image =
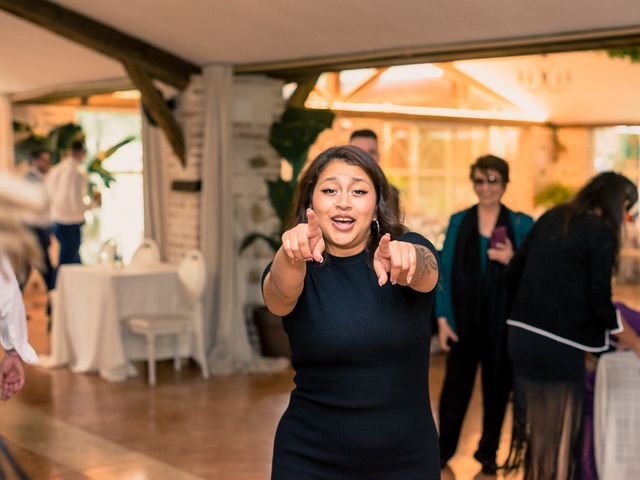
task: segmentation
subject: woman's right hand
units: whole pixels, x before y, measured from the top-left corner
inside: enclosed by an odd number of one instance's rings
[[[287,257],[293,261],[316,261],[320,263],[323,261],[323,253],[325,249],[325,244],[318,220],[313,210],[310,208],[306,211],[308,223],[301,223],[284,233],[282,237],[282,243],[283,249]]]
[[[458,342],[459,338],[448,323],[446,317],[438,317],[438,325],[439,329],[438,331],[440,347],[445,351],[450,351],[450,347],[447,340],[451,339],[454,342]]]

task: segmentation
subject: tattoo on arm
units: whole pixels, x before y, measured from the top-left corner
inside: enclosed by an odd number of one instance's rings
[[[419,245],[415,245],[417,257],[416,274],[421,275],[428,275],[434,272],[438,272],[438,264],[436,259],[434,255],[430,250],[423,246]]]

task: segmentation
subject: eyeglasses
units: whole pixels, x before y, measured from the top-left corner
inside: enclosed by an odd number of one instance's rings
[[[501,179],[499,177],[492,175],[488,175],[486,179],[484,178],[473,178],[472,181],[475,186],[480,186],[485,184],[492,185],[498,184],[501,183]]]

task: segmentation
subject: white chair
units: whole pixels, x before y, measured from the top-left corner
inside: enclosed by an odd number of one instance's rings
[[[161,261],[160,251],[156,242],[152,239],[146,238],[141,243],[135,251],[131,260],[131,265],[152,265],[159,264]]]
[[[175,370],[180,370],[180,357],[179,346],[181,337],[193,338],[196,345],[196,359],[201,367],[203,378],[209,378],[209,373],[206,355],[204,350],[202,297],[206,282],[206,274],[204,257],[200,251],[192,250],[185,255],[178,268],[178,274],[187,296],[191,303],[191,309],[186,312],[169,313],[165,315],[156,315],[147,317],[137,316],[127,320],[128,327],[131,332],[145,336],[147,341],[148,373],[148,380],[151,385],[156,385],[155,350],[155,340],[157,336],[166,335],[176,335],[174,358],[174,366]]]

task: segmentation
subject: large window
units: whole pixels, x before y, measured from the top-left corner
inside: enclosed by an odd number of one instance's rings
[[[637,184],[640,184],[640,126],[618,126],[612,127],[594,128],[594,147],[595,155],[594,164],[595,170],[599,172],[603,171],[612,170],[622,173]]]
[[[519,154],[520,128],[456,123],[438,123],[426,121],[416,121],[352,118],[341,115],[334,123],[333,130],[324,131],[311,152],[312,157],[330,145],[347,144],[351,131],[368,127],[378,133],[381,156],[381,164],[388,178],[401,192],[401,206],[406,215],[406,223],[410,228],[423,234],[440,246],[449,217],[453,212],[468,207],[477,202],[469,181],[469,167],[478,156],[490,153],[515,161]]]
[[[84,231],[82,251],[83,261],[92,263],[96,261],[103,243],[110,240],[116,243],[118,250],[124,261],[128,262],[143,237],[144,229],[142,160],[141,123],[140,115],[136,113],[121,113],[81,110],[76,115],[85,132],[89,158],[98,152],[109,148],[129,136],[136,136],[135,140],[121,148],[103,162],[103,166],[112,173],[116,180],[107,189],[99,176],[93,173],[91,180],[102,196],[102,207],[91,211]]]

